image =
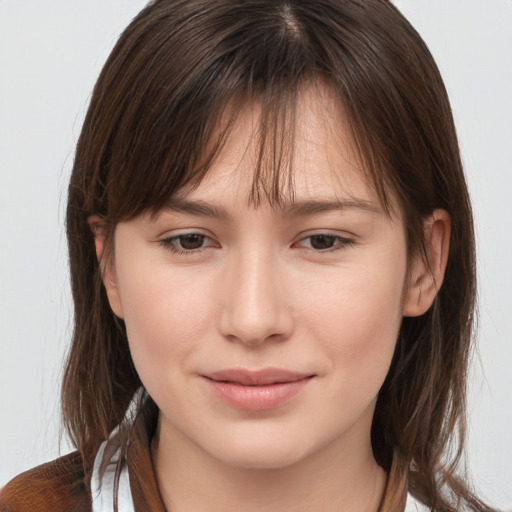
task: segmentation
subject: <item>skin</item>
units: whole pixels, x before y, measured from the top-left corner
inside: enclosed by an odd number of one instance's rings
[[[161,411],[152,450],[157,477],[165,505],[174,511],[377,511],[388,478],[372,457],[370,429],[377,395],[389,368],[403,315],[421,315],[431,304],[442,281],[447,256],[450,225],[448,213],[437,209],[424,223],[429,263],[418,257],[408,263],[404,222],[399,213],[389,219],[357,166],[348,137],[333,137],[345,133],[341,114],[327,88],[319,86],[303,91],[299,104],[294,162],[294,200],[287,200],[284,208],[273,208],[264,201],[257,207],[248,204],[255,158],[254,132],[258,116],[258,105],[248,105],[240,114],[232,135],[204,181],[194,190],[182,190],[178,200],[206,204],[222,211],[220,216],[166,209],[155,218],[142,216],[116,226],[113,258],[105,263],[104,282],[113,312],[125,320],[131,353],[142,382]],[[210,372],[229,368],[257,369],[276,367],[315,376],[286,404],[267,411],[246,411],[231,407],[213,395],[203,376]],[[339,202],[344,206],[320,211],[291,211],[292,207],[307,201]],[[102,258],[104,239],[96,238],[97,257]],[[201,237],[175,238],[192,233]],[[89,219],[93,230],[98,219]],[[187,252],[179,245],[188,242]]]

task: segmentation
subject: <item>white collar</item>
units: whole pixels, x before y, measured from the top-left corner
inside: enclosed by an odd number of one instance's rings
[[[408,493],[407,497],[406,506],[404,512],[429,512],[431,509],[422,503],[415,499],[412,495]]]
[[[106,441],[101,444],[95,458],[91,480],[92,512],[114,512],[114,497],[116,472],[121,452],[120,440],[118,434],[120,426],[117,426]],[[120,472],[117,493],[117,508],[119,512],[135,512],[133,502],[129,478],[128,468],[125,462]],[[140,387],[135,393],[127,409],[121,425],[130,427],[135,420],[137,409],[145,395],[144,387]]]
[[[116,469],[118,465],[120,453],[120,449],[117,436],[118,427],[112,433],[107,441],[103,441],[95,458],[91,482],[92,512],[114,512],[114,494]],[[128,467],[124,464],[120,473],[117,496],[118,512],[135,512],[132,497],[129,478]],[[109,461],[105,460],[107,446],[110,453],[114,452]],[[103,465],[104,462],[104,472],[100,476],[100,469]]]

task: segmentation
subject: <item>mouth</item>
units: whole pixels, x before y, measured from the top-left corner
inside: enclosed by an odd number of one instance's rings
[[[239,369],[233,369],[223,370],[203,375],[210,389],[218,399],[232,407],[249,411],[260,411],[278,408],[292,399],[312,380],[315,375],[273,368],[269,368],[255,371]]]
[[[213,381],[238,384],[248,386],[263,386],[284,383],[295,382],[314,375],[311,374],[295,372],[282,369],[272,368],[253,371],[242,369],[231,369],[223,370],[207,374],[205,377]]]

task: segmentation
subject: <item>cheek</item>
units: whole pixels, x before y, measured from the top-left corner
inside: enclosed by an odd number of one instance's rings
[[[305,283],[308,291],[296,295],[301,297],[300,309],[306,312],[304,326],[308,335],[318,340],[334,368],[333,374],[346,381],[347,385],[357,388],[366,387],[379,389],[386,375],[393,355],[402,318],[402,287],[405,275],[405,260],[393,266],[384,261],[362,264],[360,272],[352,268],[342,269],[314,287]]]
[[[129,260],[118,265],[119,280],[121,285],[119,289],[131,354],[138,372],[144,383],[146,374],[149,379],[159,379],[174,365],[185,360],[209,330],[211,315],[207,305],[209,301],[202,290],[189,277],[187,272],[179,271],[170,272],[168,267],[149,262],[146,266],[131,266]]]

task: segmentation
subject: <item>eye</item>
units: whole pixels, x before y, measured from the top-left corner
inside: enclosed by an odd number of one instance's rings
[[[298,246],[320,252],[327,252],[342,249],[354,243],[354,240],[349,238],[330,234],[317,234],[306,237],[299,241]]]
[[[187,254],[197,252],[202,249],[216,246],[212,239],[205,235],[198,233],[186,233],[160,240],[160,244],[166,249],[172,252],[182,254]]]

